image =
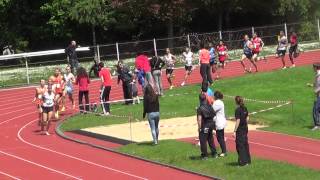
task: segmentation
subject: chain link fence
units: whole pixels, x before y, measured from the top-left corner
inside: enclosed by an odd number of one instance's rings
[[[244,35],[247,34],[251,37],[253,32],[257,32],[258,36],[262,38],[265,44],[263,55],[267,55],[274,54],[277,44],[277,37],[280,31],[284,31],[289,38],[291,31],[295,31],[298,35],[301,50],[320,49],[320,33],[319,20],[312,22],[308,22],[272,25],[267,26],[253,27],[233,30],[205,33],[192,33],[177,37],[170,38],[154,39],[142,41],[128,42],[124,42],[112,44],[97,45],[96,47],[90,47],[91,51],[82,51],[78,53],[79,60],[82,66],[90,70],[93,64],[93,60],[97,59],[102,61],[114,71],[114,66],[119,60],[123,60],[128,65],[133,68],[135,55],[139,52],[145,53],[149,56],[163,56],[166,48],[170,48],[172,53],[178,57],[178,61],[182,59],[181,55],[184,49],[188,46],[197,56],[197,52],[200,48],[201,43],[211,43],[216,46],[222,38],[229,50],[229,55],[231,60],[238,59],[242,51],[242,40]],[[2,60],[0,55],[0,87],[4,87],[31,84],[37,82],[42,78],[46,79],[53,71],[54,67],[60,67],[64,69],[67,63],[67,57],[63,54],[19,58],[7,60]],[[97,52],[96,58],[94,54],[93,48],[96,48]]]

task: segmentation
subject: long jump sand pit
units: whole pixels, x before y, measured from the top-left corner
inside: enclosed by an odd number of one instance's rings
[[[151,141],[152,139],[151,133],[148,121],[139,121],[141,122],[136,122],[121,124],[114,125],[102,126],[91,128],[81,129],[84,131],[97,134],[115,138],[124,140],[128,141],[139,142]],[[160,119],[159,126],[159,140],[172,139],[178,139],[192,137],[198,137],[197,127],[196,116],[190,117],[183,117],[161,120]],[[233,132],[234,127],[235,123],[234,121],[228,121],[227,126],[225,130],[226,133]],[[260,125],[249,125],[249,130],[255,130],[264,126]]]

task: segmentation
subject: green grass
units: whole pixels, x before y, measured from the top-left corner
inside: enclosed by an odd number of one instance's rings
[[[229,153],[227,157],[215,159],[211,158],[204,161],[199,159],[199,147],[186,143],[173,140],[161,141],[156,147],[148,143],[132,144],[119,148],[119,151],[152,160],[173,165],[182,168],[225,179],[256,179],[254,180],[263,179],[279,179],[283,180],[300,179],[306,179],[310,180],[315,179],[320,179],[320,172],[291,165],[286,163],[260,159],[256,158],[252,158],[252,165],[245,167],[238,167],[236,163],[237,161],[237,154],[233,153]]]
[[[305,85],[313,81],[314,72],[312,70],[311,66],[297,68],[265,73],[253,74],[241,77],[217,81],[213,89],[222,91],[225,95],[240,95],[250,99],[269,100],[291,100],[294,102],[293,107],[291,105],[252,116],[251,121],[252,122],[268,125],[264,130],[273,131],[319,139],[320,139],[320,133],[309,131],[313,123],[311,113],[314,97],[312,88]],[[161,119],[177,117],[185,117],[195,115],[195,109],[198,105],[198,93],[200,89],[199,85],[193,85],[166,91],[165,96],[160,99],[160,105]],[[89,115],[87,116],[76,116],[65,122],[63,126],[63,130],[69,130],[80,129],[86,127],[93,127],[103,125],[108,125],[114,123],[123,123],[128,122],[128,118],[124,118],[102,117]],[[142,104],[133,106],[113,105],[111,107],[112,114],[119,115],[129,115],[133,116],[133,120],[142,121]],[[272,104],[265,104],[257,102],[245,102],[251,112],[275,106]],[[226,112],[227,116],[233,116],[235,106],[232,98],[224,98]]]

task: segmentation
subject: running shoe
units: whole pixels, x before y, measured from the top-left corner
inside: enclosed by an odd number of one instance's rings
[[[296,67],[294,63],[290,68],[292,68]]]
[[[281,69],[284,70],[288,68],[286,66]]]
[[[222,153],[217,156],[219,157],[223,157],[228,156],[224,153]]]
[[[59,119],[59,111],[56,111],[54,117],[55,115],[55,119]]]
[[[172,84],[169,89],[172,90],[174,86]]]
[[[51,134],[47,131],[46,130],[45,135],[49,136]]]
[[[320,127],[318,126],[314,126],[311,130],[313,131],[318,130],[320,129]]]
[[[183,82],[182,81],[181,86],[184,86],[185,84],[185,82]]]
[[[65,106],[62,106],[61,111],[61,112],[65,112],[66,110]]]

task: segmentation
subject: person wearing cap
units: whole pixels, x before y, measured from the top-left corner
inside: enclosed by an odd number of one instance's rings
[[[314,70],[316,73],[316,74],[313,86],[314,87],[314,91],[316,98],[315,102],[314,103],[313,110],[313,114],[314,126],[312,130],[316,130],[320,129],[320,63],[316,63],[318,64],[313,64]]]

